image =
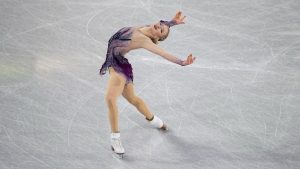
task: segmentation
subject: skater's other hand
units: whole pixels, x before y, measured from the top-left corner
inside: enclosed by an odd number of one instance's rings
[[[183,21],[186,17],[187,16],[181,17],[182,12],[180,11],[178,11],[175,16],[174,16],[172,20],[174,20],[178,26],[178,24],[183,24],[186,22]]]
[[[183,66],[186,66],[192,64],[195,60],[196,58],[192,56],[192,55],[191,53],[183,63]]]

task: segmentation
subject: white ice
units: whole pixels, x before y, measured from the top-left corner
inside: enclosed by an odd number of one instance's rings
[[[44,168],[81,169],[158,169],[216,169],[220,168],[229,169],[293,169],[300,168],[300,5],[299,0],[230,0],[226,1],[208,0],[197,1],[163,0],[85,0],[0,0],[0,7],[0,154],[0,169],[40,169]],[[185,67],[181,67],[143,49],[129,52],[126,56],[133,67],[135,93],[145,101],[151,111],[167,123],[170,129],[167,133],[150,128],[145,118],[121,96],[118,101],[119,117],[122,142],[126,152],[124,159],[115,158],[110,151],[108,113],[104,97],[109,74],[99,77],[99,68],[105,59],[108,39],[118,30],[123,27],[150,24],[163,20],[171,19],[179,9],[187,16],[185,24],[172,27],[169,37],[158,45],[179,58],[184,59],[191,53],[196,57],[195,63]]]

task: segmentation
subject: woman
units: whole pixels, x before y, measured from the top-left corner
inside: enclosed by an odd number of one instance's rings
[[[104,75],[108,68],[109,72],[109,79],[107,89],[105,96],[106,101],[109,111],[109,118],[111,130],[111,147],[114,152],[122,156],[125,152],[121,142],[118,121],[117,97],[121,95],[130,103],[135,106],[140,113],[142,113],[152,126],[160,129],[167,130],[166,126],[162,120],[149,111],[148,107],[142,99],[135,95],[133,83],[133,76],[131,64],[128,61],[124,56],[125,54],[134,49],[143,48],[163,57],[172,62],[184,66],[192,64],[195,59],[191,54],[184,61],[179,59],[157,46],[158,41],[162,41],[167,38],[171,26],[185,23],[183,21],[185,17],[181,17],[181,12],[179,11],[171,21],[161,21],[155,24],[138,27],[125,27],[121,29],[110,38],[108,44],[108,48],[105,62],[103,64],[100,70],[100,75]]]

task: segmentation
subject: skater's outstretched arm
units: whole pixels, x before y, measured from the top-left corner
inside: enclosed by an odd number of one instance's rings
[[[150,40],[145,40],[143,44],[142,43],[142,47],[158,55],[159,55],[172,62],[178,64],[182,66],[185,66],[193,63],[193,62],[196,58],[191,56],[193,55],[191,54],[189,55],[186,60],[182,60],[174,56],[163,49],[161,48]],[[184,20],[186,17],[186,16],[181,17],[182,12],[180,11],[178,11],[174,17],[169,21],[165,21],[161,20],[160,22],[168,26],[169,28],[175,25],[183,24],[185,23]]]
[[[166,59],[170,61],[171,62],[181,65],[181,66],[185,66],[193,63],[193,61],[197,58],[193,57],[192,58],[192,54],[189,55],[186,60],[182,60],[174,56],[158,46],[159,45],[154,44],[150,39],[145,39],[143,43],[142,42],[142,47],[146,49],[151,52],[161,56]]]
[[[185,16],[183,17],[181,16],[182,12],[180,11],[178,11],[174,17],[169,21],[160,20],[160,22],[168,26],[169,28],[175,25],[183,24],[186,22],[182,21],[187,17]]]

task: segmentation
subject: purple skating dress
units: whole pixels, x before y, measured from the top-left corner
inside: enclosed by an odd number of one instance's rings
[[[131,83],[133,83],[133,77],[132,66],[124,56],[124,50],[129,44],[131,40],[131,36],[133,32],[134,27],[124,27],[118,31],[109,39],[108,43],[108,47],[106,57],[106,59],[102,66],[100,70],[100,75],[104,75],[109,67],[112,66],[116,72],[121,73],[126,76],[126,84]]]
[[[126,78],[126,84],[131,83],[133,83],[133,77],[132,66],[124,56],[125,55],[124,50],[129,45],[134,28],[135,27],[123,27],[118,31],[109,39],[107,52],[106,57],[106,59],[102,66],[100,70],[100,75],[104,75],[109,67],[112,66],[116,72],[123,74]],[[161,23],[166,25],[170,28],[172,26],[176,25],[176,21],[173,20],[169,21],[160,20]],[[177,64],[182,64],[182,61],[178,62]],[[146,26],[151,26],[149,25],[143,25]]]

